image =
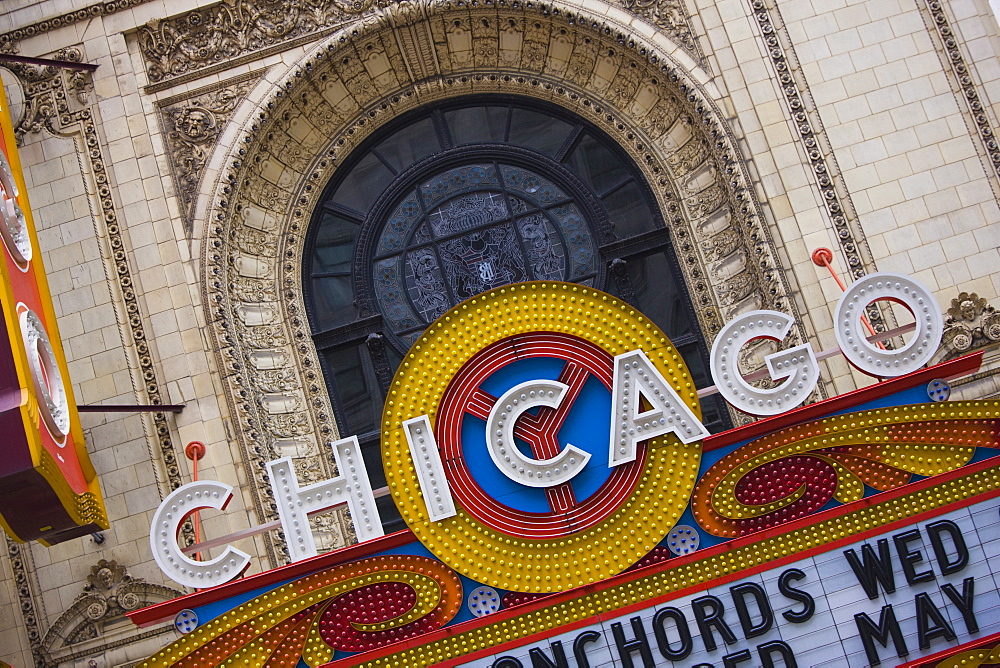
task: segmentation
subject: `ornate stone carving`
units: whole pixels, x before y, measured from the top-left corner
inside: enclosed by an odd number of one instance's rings
[[[6,66],[17,75],[23,86],[25,96],[24,111],[21,121],[15,131],[19,139],[27,132],[39,132],[46,128],[58,135],[61,126],[74,123],[74,116],[88,107],[93,86],[88,72],[50,67],[36,67],[12,62]],[[69,47],[58,51],[53,58],[72,62],[83,62],[83,54],[79,48]]]
[[[326,183],[346,157],[378,127],[423,104],[450,97],[486,92],[537,98],[569,108],[607,132],[643,170],[667,221],[704,331],[710,338],[730,315],[755,307],[795,312],[741,156],[722,113],[683,69],[622,25],[568,4],[473,5],[427,0],[380,7],[330,36],[278,84],[221,163],[226,166],[210,206],[205,242],[206,303],[221,367],[229,371],[227,393],[258,505],[266,516],[274,516],[263,464],[273,452],[292,452],[303,484],[331,473],[332,463],[327,443],[337,435],[303,305],[301,266],[307,223]]]
[[[185,230],[190,233],[193,225],[194,211],[205,165],[216,141],[238,105],[259,80],[262,73],[255,72],[218,85],[197,90],[183,96],[168,98],[158,102],[158,115],[164,135],[176,193],[180,201]]]
[[[96,647],[90,642],[85,647],[78,647],[83,643],[103,637],[108,625],[124,618],[127,612],[149,605],[182,596],[182,592],[164,586],[152,584],[128,575],[124,566],[102,559],[97,564],[91,567],[86,584],[71,606],[59,616],[45,635],[36,654],[36,665],[55,666],[94,654],[109,649],[106,645]],[[111,644],[118,646],[170,631],[171,627],[167,626],[153,631],[135,635],[129,634],[129,638]]]
[[[955,358],[973,350],[990,346],[1000,343],[1000,313],[984,299],[973,293],[963,292],[951,301],[951,306],[946,313],[945,327],[942,338],[941,350],[944,354],[943,360]]]
[[[354,19],[355,15],[367,11],[378,0],[310,0],[306,2],[289,3],[282,0],[225,0],[220,3],[201,8],[167,19],[156,19],[138,29],[138,45],[145,62],[149,83],[156,84],[225,63],[230,67],[234,59],[251,54],[258,58],[274,50],[288,48],[291,44],[320,37],[331,29]]]
[[[965,109],[967,117],[971,120],[970,131],[974,126],[973,141],[980,153],[985,164],[992,165],[994,179],[991,183],[995,198],[1000,204],[1000,191],[997,186],[997,181],[1000,177],[1000,143],[994,131],[987,110],[990,102],[982,100],[977,89],[977,85],[948,18],[945,8],[947,3],[940,0],[922,0],[921,4],[926,11],[925,22],[931,35],[937,38],[946,57],[942,57],[946,70],[951,76],[955,88],[962,93],[955,95],[959,107]]]
[[[689,53],[695,61],[702,62],[704,58],[690,24],[690,20],[685,4],[683,0],[620,0],[621,6],[625,9],[646,19],[670,36]]]
[[[815,184],[825,205],[852,278],[859,278],[876,270],[874,261],[869,250],[852,201],[842,178],[840,170],[810,92],[775,0],[749,0],[750,6],[758,23],[775,76],[780,86],[788,112],[797,130],[796,134],[808,158]],[[879,332],[886,329],[885,318],[891,316],[891,311],[884,311],[876,305],[870,305],[866,312],[870,321]]]

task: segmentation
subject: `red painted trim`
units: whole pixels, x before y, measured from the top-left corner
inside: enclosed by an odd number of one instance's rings
[[[844,411],[858,405],[882,398],[891,394],[925,384],[937,378],[945,379],[958,377],[974,373],[981,367],[983,352],[979,351],[896,378],[879,383],[816,403],[794,409],[786,413],[764,419],[708,437],[703,441],[703,452],[707,452],[759,437],[789,427]]]
[[[942,660],[953,656],[960,653],[996,644],[1000,644],[1000,633],[996,633],[991,635],[962,644],[942,651],[926,657],[902,664],[897,668],[933,668]]]
[[[497,624],[552,605],[566,602],[596,592],[625,585],[655,573],[666,571],[756,543],[763,539],[773,538],[871,506],[878,505],[976,473],[1000,466],[1000,455],[949,472],[868,497],[847,505],[820,512],[781,526],[745,536],[680,557],[632,571],[627,571],[607,580],[556,594],[481,618],[448,627],[420,637],[418,642],[407,641],[415,645],[426,644],[482,626]],[[1000,496],[999,488],[982,494],[967,498],[818,546],[661,596],[617,609],[606,615],[615,617],[651,607],[663,602],[734,581],[841,547],[873,536],[891,532],[897,527],[913,524],[986,500]],[[532,638],[542,639],[600,621],[599,615],[523,638],[462,655],[462,662],[529,644]],[[323,664],[332,668],[341,667],[372,660],[402,651],[405,645],[397,644]],[[438,665],[454,665],[457,661]]]
[[[137,626],[146,627],[174,617],[181,610],[208,604],[258,588],[299,577],[414,542],[415,536],[407,529],[381,538],[353,545],[339,550],[240,579],[126,614]],[[704,451],[710,451],[847,409],[856,404],[863,403],[940,378],[950,378],[975,372],[981,365],[983,353],[978,352],[881,383],[712,436],[704,441]],[[900,495],[922,489],[926,481],[860,500],[851,505],[831,509],[785,525],[722,544],[726,550],[745,541],[754,542],[762,537],[777,535],[814,523],[823,517],[848,513],[864,504],[896,497],[883,495],[892,494]],[[977,464],[932,479],[934,484],[971,472]],[[601,584],[618,583],[619,579],[641,571],[625,572]],[[701,551],[683,559],[703,558],[708,552]],[[521,612],[532,603],[512,609]],[[556,599],[546,597],[543,601],[547,605]],[[682,563],[674,558],[664,564]],[[500,612],[489,617],[496,621]],[[568,592],[552,596],[565,596]]]
[[[147,627],[172,618],[180,611],[212,603],[256,589],[303,577],[332,568],[346,562],[353,561],[408,544],[416,540],[411,531],[404,530],[375,539],[246,577],[155,605],[126,613],[130,620],[139,627]]]

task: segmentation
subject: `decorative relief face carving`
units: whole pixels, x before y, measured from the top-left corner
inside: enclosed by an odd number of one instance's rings
[[[215,143],[235,109],[260,78],[260,73],[254,73],[222,85],[200,90],[182,97],[163,100],[158,103],[158,115],[165,138],[176,193],[181,203],[185,229],[189,234],[192,228],[196,202],[204,169]]]
[[[301,263],[306,226],[324,186],[347,155],[378,127],[405,112],[439,99],[482,92],[533,97],[564,106],[608,132],[643,170],[670,227],[704,332],[711,337],[728,317],[746,310],[769,307],[795,314],[774,259],[774,254],[729,131],[696,85],[661,54],[615,26],[566,4],[512,8],[455,6],[443,1],[395,5],[332,36],[277,87],[228,158],[206,238],[206,276],[211,277],[207,298],[224,369],[232,370],[230,397],[260,496],[268,493],[262,463],[281,450],[297,457],[303,483],[331,475],[328,452],[323,445],[337,435],[302,304]],[[419,72],[433,72],[430,78],[410,79]]]
[[[951,359],[976,349],[995,345],[1000,342],[1000,313],[983,298],[976,294],[962,291],[956,298],[952,299],[950,308],[946,312],[945,328],[942,338],[941,350],[944,354],[943,359]]]

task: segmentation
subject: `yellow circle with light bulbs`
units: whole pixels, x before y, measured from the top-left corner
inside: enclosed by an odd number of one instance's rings
[[[519,592],[548,593],[566,590],[614,576],[635,563],[666,537],[686,508],[698,471],[702,448],[701,442],[684,444],[672,434],[650,440],[644,457],[624,466],[643,467],[630,494],[602,521],[583,530],[541,540],[509,535],[487,525],[456,501],[456,516],[430,522],[402,425],[405,420],[427,415],[434,427],[442,399],[452,380],[475,354],[498,341],[520,334],[552,332],[586,340],[612,356],[641,349],[699,420],[701,415],[695,384],[681,356],[658,327],[632,307],[611,295],[581,285],[557,282],[527,282],[491,290],[455,306],[430,325],[404,358],[391,384],[382,418],[382,457],[390,493],[406,524],[434,555],[460,573],[486,585]]]

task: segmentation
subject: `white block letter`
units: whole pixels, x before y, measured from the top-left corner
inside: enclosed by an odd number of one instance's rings
[[[707,437],[709,433],[700,421],[641,350],[637,350],[615,356],[612,395],[613,402],[610,435],[609,466],[616,466],[636,460],[636,443],[673,432],[685,444]],[[642,397],[653,407],[647,411],[640,411]]]
[[[565,483],[584,469],[590,457],[589,453],[569,444],[555,456],[544,460],[538,460],[525,456],[516,445],[514,435],[515,423],[524,412],[537,406],[558,408],[568,388],[565,384],[550,380],[535,380],[522,383],[505,392],[492,408],[487,421],[486,434],[487,448],[493,461],[502,473],[514,481],[530,487],[548,487]]]
[[[184,484],[169,495],[160,505],[153,516],[150,535],[150,547],[156,563],[166,575],[182,585],[193,588],[207,588],[222,584],[239,576],[247,569],[250,563],[250,555],[229,545],[220,557],[207,561],[196,561],[183,554],[177,540],[177,534],[181,524],[191,514],[199,509],[208,508],[223,510],[232,498],[232,487],[221,482],[205,480]]]
[[[408,443],[418,480],[430,521],[438,521],[455,515],[456,511],[448,482],[446,478],[438,447],[428,418],[425,414],[403,422],[404,434]]]
[[[340,476],[300,488],[289,456],[268,463],[267,467],[279,516],[293,562],[315,556],[317,552],[308,521],[308,515],[324,511],[344,503],[348,505],[359,543],[384,535],[379,515],[357,437],[353,436],[331,444]]]
[[[754,339],[766,338],[781,342],[795,323],[790,316],[776,311],[758,310],[740,316],[728,323],[716,338],[711,351],[710,368],[713,379],[720,393],[727,402],[743,412],[758,416],[768,416],[780,414],[803,403],[814,389],[819,377],[818,362],[810,344],[806,343],[766,356],[765,363],[773,381],[787,379],[775,388],[765,389],[755,387],[744,379],[738,368],[738,354],[741,348]]]

